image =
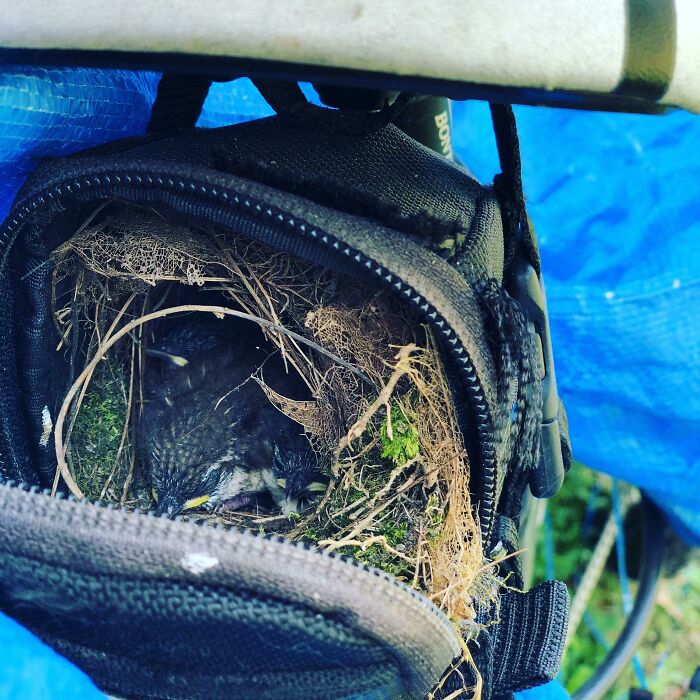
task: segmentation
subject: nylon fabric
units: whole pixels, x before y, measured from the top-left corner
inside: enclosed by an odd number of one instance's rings
[[[92,673],[103,686],[143,697],[216,697],[233,694],[242,697],[349,697],[359,692],[380,699],[420,697],[459,653],[453,628],[425,600],[387,578],[348,563],[332,564],[285,542],[257,541],[238,533],[223,534],[155,520],[52,501],[40,507],[41,496],[0,493],[9,499],[0,546],[10,557],[1,577],[4,603],[25,623]],[[20,230],[1,271],[19,283],[30,313],[5,312],[10,338],[16,330],[26,347],[16,374],[25,384],[3,400],[26,402],[27,441],[34,452],[45,408],[55,387],[41,385],[42,375],[52,375],[42,348],[52,347],[47,292],[47,255],[85,213],[81,207],[109,197],[174,206],[193,221],[216,222],[255,238],[267,235],[264,222],[251,216],[233,219],[230,207],[212,205],[203,195],[210,191],[235,190],[290,219],[331,233],[339,244],[316,263],[342,271],[353,269],[340,251],[346,244],[359,259],[379,265],[389,280],[400,278],[399,288],[436,313],[455,331],[482,382],[492,433],[479,436],[484,450],[499,439],[498,408],[512,392],[498,383],[492,353],[507,374],[512,368],[494,346],[505,343],[486,329],[478,280],[503,277],[503,225],[495,193],[390,125],[368,134],[331,133],[318,140],[316,131],[291,127],[282,120],[268,119],[227,129],[195,132],[174,138],[134,140],[96,148],[91,153],[42,166],[19,197],[20,204],[79,174],[91,183],[59,192],[56,205],[39,206]],[[521,370],[516,394],[519,402],[512,447],[530,440],[526,421],[528,383]],[[141,184],[169,178],[206,183],[181,196]],[[304,257],[311,244],[282,232],[275,233],[271,246]],[[184,562],[201,550],[182,552],[182,546],[202,548],[215,563],[211,572],[193,571]],[[505,653],[489,657],[493,677],[506,688],[509,660]],[[541,605],[539,623],[546,630],[554,607]],[[132,186],[111,176],[115,172],[135,174]],[[50,475],[50,461],[37,455],[32,463],[46,466],[44,483]],[[477,501],[488,492],[473,474]],[[513,455],[504,448],[501,471]],[[15,444],[15,458],[29,451]]]
[[[459,166],[449,166],[432,151],[418,144],[392,125],[368,134],[339,133],[320,137],[311,124],[306,128],[295,128],[278,119],[251,122],[238,128],[217,150],[218,168],[274,186],[350,213],[371,217],[383,224],[416,235],[426,237],[449,258],[465,259],[465,266],[475,261],[491,272],[491,276],[500,277],[503,266],[502,242],[483,236],[483,231],[496,231],[500,220],[493,221],[495,193],[481,187]]]
[[[104,696],[86,675],[12,619],[0,612],[0,651],[3,660],[0,675],[0,698],[40,698],[44,700],[64,700],[68,698],[75,700],[106,700]]]
[[[48,642],[80,663],[106,688],[121,692],[124,667],[133,670],[136,680],[150,679],[151,686],[136,692],[151,697],[189,697],[189,691],[198,689],[197,679],[211,679],[217,697],[230,697],[232,687],[241,689],[235,697],[297,698],[342,698],[354,681],[360,689],[380,689],[386,698],[413,698],[425,693],[460,650],[450,622],[427,600],[385,575],[283,540],[266,539],[249,533],[202,527],[55,499],[2,485],[0,489],[0,607],[10,611]],[[251,671],[249,665],[265,668],[268,679]],[[245,695],[246,682],[264,690]],[[220,675],[230,683],[213,680]]]
[[[58,186],[75,176],[110,174],[116,169],[124,173],[148,171],[178,181],[183,175],[224,189],[233,187],[312,225],[324,227],[407,283],[445,318],[463,343],[483,385],[487,415],[491,416],[491,430],[498,429],[494,421],[496,401],[494,369],[476,294],[467,283],[490,276],[499,260],[499,254],[485,256],[484,249],[499,251],[502,266],[503,237],[497,201],[492,192],[483,189],[461,169],[414,142],[391,125],[370,137],[353,137],[351,142],[342,133],[337,140],[352,148],[347,152],[335,151],[336,165],[328,165],[329,171],[347,169],[347,163],[357,163],[368,155],[361,145],[379,149],[379,143],[395,156],[418,151],[413,174],[421,172],[421,179],[436,179],[438,173],[445,174],[445,191],[453,192],[439,210],[439,221],[468,230],[472,240],[479,241],[472,256],[467,246],[456,269],[410,238],[363,218],[347,215],[275,189],[233,176],[225,176],[210,168],[218,163],[220,151],[232,142],[245,143],[248,138],[256,152],[271,148],[269,142],[278,143],[280,151],[296,140],[299,132],[286,130],[282,125],[283,137],[279,137],[272,119],[213,131],[192,132],[174,138],[136,143],[125,149],[120,145],[99,149],[99,154],[44,164],[18,196],[17,206],[52,187]],[[108,185],[103,190],[76,188],[68,198],[64,197],[60,207],[72,211],[68,201],[76,203],[117,196],[147,202],[161,201],[174,207],[173,197],[157,188],[133,189]],[[382,188],[382,174],[387,170],[401,172],[395,160],[385,158],[373,166],[364,164],[364,179],[357,179],[350,185]],[[45,396],[47,390],[40,388],[26,399],[34,403],[29,412],[34,418],[29,427],[30,436],[41,436],[43,407],[52,405]],[[302,161],[303,152],[296,151],[300,177],[320,166],[320,151]],[[205,202],[188,204],[183,214],[213,220]],[[488,506],[489,499],[480,480],[483,476],[478,469],[473,480],[477,500]],[[412,196],[406,197],[398,188],[396,196],[403,196],[400,206],[409,214],[421,211]],[[257,219],[236,223],[240,232],[257,238]],[[347,259],[338,253],[334,262],[331,256],[324,263],[347,271]],[[283,250],[304,257],[300,240]],[[228,210],[223,207],[217,223],[230,226]],[[398,173],[393,183],[407,188],[411,183]],[[480,201],[478,210],[469,202]],[[482,443],[481,449],[488,450],[490,446]],[[482,441],[497,439],[492,435]],[[20,455],[25,449],[15,448]]]
[[[102,687],[143,697],[194,698],[299,698],[324,698],[329,691],[336,697],[378,688],[388,699],[404,693],[397,679],[401,672],[390,649],[360,636],[339,618],[251,592],[170,582],[98,577],[14,557],[3,560],[2,582],[26,581],[18,593],[9,588],[7,611],[28,627],[40,630],[42,639],[80,664],[89,663],[91,677]]]
[[[429,251],[395,232],[385,229],[377,236],[376,226],[365,220],[358,220],[278,192],[254,183],[236,182],[236,192],[248,193],[258,199],[281,207],[285,212],[308,219],[315,225],[322,224],[353,243],[358,250],[382,263],[390,270],[397,270],[401,277],[411,284],[442,312],[449,315],[452,323],[465,328],[462,334],[466,339],[477,338],[480,331],[478,308],[475,297],[458,273],[451,269],[447,263],[434,256],[432,263]],[[221,187],[234,187],[233,176],[223,176],[209,170],[213,144],[224,142],[230,137],[229,129],[214,133],[202,133],[183,138],[134,144],[132,148],[123,151],[122,147],[100,149],[98,154],[82,159],[77,158],[44,167],[37,173],[33,182],[20,196],[21,201],[52,183],[58,183],[78,173],[89,173],[91,178],[98,179],[103,170],[121,169],[126,173],[136,173],[151,170],[166,178],[169,171],[176,180],[184,174],[197,180]],[[85,662],[87,668],[111,687],[122,676],[121,659],[125,644],[110,643],[109,657],[98,665],[99,651],[105,651],[99,636],[99,626],[91,625],[89,629],[91,643],[86,651],[75,649],[74,660]],[[384,678],[388,672],[393,677],[414,676],[418,669],[425,666],[425,650],[401,664],[401,672],[390,670],[392,665],[385,662],[377,664],[377,672]],[[80,217],[80,202],[100,199],[100,190],[81,194],[83,188],[76,188],[75,196],[62,199],[61,210]],[[102,196],[120,196],[127,199],[147,196],[146,201],[155,201],[154,191],[109,185]],[[401,648],[412,635],[406,627],[405,611],[397,612],[395,620],[401,620],[400,638],[394,636],[386,637],[387,628],[382,633],[390,649],[397,643]],[[148,570],[147,562],[120,561],[112,574],[122,579],[128,576],[128,562],[132,568],[132,575],[139,571],[141,576]],[[489,363],[485,340],[471,341],[474,354],[481,357],[481,376],[489,376]],[[367,682],[369,688],[384,687],[386,683],[368,672],[372,665],[364,661],[359,665],[363,670],[358,676],[355,686],[362,687],[361,679],[371,676]],[[20,233],[19,250],[30,249],[35,239],[35,224],[30,220]],[[43,212],[41,230],[71,232],[75,227],[60,225],[66,214],[54,217],[46,230],[47,214]],[[32,414],[38,416],[40,407],[44,402],[38,387],[30,387],[26,392]],[[91,537],[95,537],[94,529],[106,537],[105,551],[111,553],[120,546],[108,533],[110,529],[104,525],[91,529]],[[72,639],[69,634],[61,633],[61,642],[54,640],[59,648],[67,648],[86,636],[88,630],[80,629]],[[215,220],[216,215],[200,205],[194,206],[191,202],[185,211],[191,216]],[[149,653],[141,652],[140,658],[153,660],[151,654],[162,661],[165,651],[151,639],[147,647]],[[157,680],[153,679],[157,692],[170,692],[167,672]],[[346,686],[337,677],[325,687],[325,692],[341,693]],[[169,639],[169,653],[183,655],[183,649],[172,644],[172,634],[158,634],[155,639]],[[274,581],[273,592],[291,602],[290,594],[278,579]],[[298,683],[304,671],[297,658],[292,665],[294,672],[288,671],[294,678],[290,683]],[[137,536],[132,547],[124,546],[124,555],[131,557],[142,548],[137,544],[142,538]],[[367,599],[363,594],[361,607],[353,603],[349,607],[356,614],[366,614]],[[33,535],[40,541],[48,537],[48,532],[41,536],[39,524],[34,522],[30,525]],[[338,585],[338,581],[317,572],[313,579],[318,589],[317,579]],[[17,572],[8,567],[9,579],[26,578],[26,572]],[[64,553],[58,561],[50,562],[51,569],[58,570],[67,559]],[[425,624],[415,627],[420,630],[421,645],[427,640]],[[141,527],[152,536],[155,523],[147,521]],[[407,696],[405,690],[389,691],[398,697]],[[80,528],[88,525],[82,513],[78,521]],[[80,602],[90,598],[83,592],[75,596]],[[444,644],[445,639],[437,637],[430,646]],[[122,615],[115,614],[116,619],[125,619],[128,611],[122,608]],[[160,601],[161,612],[170,608]],[[201,615],[194,615],[194,624],[200,622]],[[237,641],[241,647],[247,646],[245,639]],[[231,645],[222,644],[218,639],[221,648],[231,649]],[[47,289],[40,282],[36,286],[37,290]],[[89,573],[82,572],[81,579],[89,578]],[[252,632],[257,635],[261,632],[257,625]],[[56,521],[52,518],[52,528],[55,535]],[[328,600],[327,596],[319,596],[325,605]],[[304,657],[309,661],[313,655],[305,652]],[[34,433],[38,432],[39,426],[34,420]],[[278,632],[270,636],[276,640],[281,636]],[[486,386],[492,386],[495,380],[489,379]],[[264,576],[270,576],[269,563]],[[243,233],[247,232],[245,227],[236,229]],[[49,639],[52,630],[44,630]],[[456,656],[456,648],[447,660]],[[45,255],[48,242],[43,242]],[[292,245],[288,252],[297,252]],[[254,660],[248,659],[249,664],[256,665]],[[417,267],[426,269],[418,274]],[[329,655],[325,649],[321,657]],[[39,310],[37,315],[40,319],[43,314]],[[427,264],[420,264],[424,257]],[[96,561],[94,553],[90,561]],[[51,577],[44,575],[41,581]],[[109,607],[102,604],[95,607]],[[130,614],[136,617],[132,608]],[[308,686],[304,692],[309,695]],[[35,282],[30,274],[30,282]],[[318,600],[313,606],[318,608]],[[322,680],[316,677],[317,684]],[[31,326],[37,325],[33,320]]]

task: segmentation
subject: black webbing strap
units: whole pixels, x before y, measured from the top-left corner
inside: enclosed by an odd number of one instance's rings
[[[490,109],[499,157],[501,172],[493,180],[505,217],[504,225],[506,229],[506,268],[514,253],[517,243],[521,241],[536,272],[540,275],[540,261],[538,248],[527,215],[522,180],[522,172],[519,141],[514,113],[511,106],[491,103]]]
[[[550,498],[558,492],[570,462],[571,450],[566,431],[561,429],[558,418],[564,415],[557,392],[546,299],[541,281],[541,264],[535,234],[527,216],[523,191],[519,142],[513,110],[509,105],[490,104],[490,108],[502,171],[494,180],[494,187],[501,205],[504,230],[505,266],[505,283],[509,293],[526,311],[537,335],[543,366],[536,371],[541,377],[542,408],[541,417],[539,459],[529,475],[509,474],[504,489],[505,501],[499,504],[499,510],[512,517],[517,517],[522,491],[528,483],[534,496],[541,498]]]
[[[352,134],[363,134],[378,130],[395,120],[409,102],[413,99],[413,94],[401,93],[389,103],[388,99],[380,109],[371,111],[334,109],[320,107],[309,102],[297,83],[288,81],[253,79],[253,83],[267,103],[281,118],[289,121],[302,128],[312,131],[340,132]]]
[[[485,628],[478,638],[478,647],[474,646],[473,657],[482,674],[488,698],[509,697],[514,692],[537,686],[554,679],[558,672],[565,645],[568,622],[569,599],[565,583],[557,581],[546,581],[536,586],[526,593],[510,590],[501,596],[498,622]]]
[[[491,541],[494,547],[488,556],[493,560],[497,558],[504,560],[499,564],[499,571],[501,576],[508,576],[507,582],[510,587],[520,588],[524,587],[522,568],[520,557],[515,555],[519,547],[519,540],[517,524],[514,519],[498,512],[495,518]]]
[[[171,136],[184,129],[193,128],[196,124],[212,82],[210,78],[194,75],[186,75],[171,73],[164,73],[159,83],[156,97],[147,129],[147,133],[156,136]]]
[[[501,597],[500,618],[495,637],[493,688],[495,694],[526,689],[553,680],[558,672],[564,649],[568,625],[569,599],[566,585],[559,581],[546,581],[536,586],[526,593],[511,591]]]

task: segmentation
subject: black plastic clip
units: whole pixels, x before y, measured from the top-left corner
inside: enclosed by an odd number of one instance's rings
[[[530,475],[529,484],[533,496],[540,498],[550,498],[558,492],[564,480],[565,470],[561,444],[560,427],[558,418],[559,402],[553,358],[546,299],[543,281],[527,258],[525,252],[520,250],[511,264],[510,275],[507,285],[508,291],[524,308],[535,328],[538,340],[543,404],[543,414],[541,428],[541,451],[540,462]]]

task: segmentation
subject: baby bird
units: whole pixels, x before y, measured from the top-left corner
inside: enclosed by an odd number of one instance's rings
[[[263,363],[265,359],[264,347],[264,337],[260,329],[254,326],[248,321],[234,317],[218,318],[212,314],[194,313],[179,320],[146,349],[146,354],[161,361],[162,369],[166,374],[186,366],[189,361],[197,357],[200,353],[213,351],[218,348],[224,348],[231,352],[236,348],[245,347],[246,361]],[[241,337],[246,339],[245,344],[240,343]]]
[[[243,330],[212,317],[186,328],[177,323],[155,343],[148,355],[159,360],[147,375],[147,387],[141,434],[141,448],[159,513],[174,516],[189,508],[238,509],[255,500],[256,494],[269,491],[276,505],[286,514],[302,511],[326,486],[313,452],[299,425],[274,408],[252,376],[262,364],[265,378],[276,391],[288,396],[299,396],[301,380],[286,373],[279,356],[265,357],[259,331],[248,323]]]
[[[255,494],[265,489],[261,470],[272,463],[273,451],[266,414],[272,408],[254,381],[250,377],[255,368],[229,352],[219,350],[200,354],[177,373],[148,385],[142,424],[141,445],[159,513],[175,515],[184,510],[200,506],[237,508],[251,500]]]
[[[300,433],[297,425],[296,434],[290,434],[287,439],[281,439],[273,445],[273,462],[271,470],[263,470],[263,478],[275,503],[283,514],[301,513],[309,508],[328,488],[328,479],[318,468],[317,459],[307,439]]]

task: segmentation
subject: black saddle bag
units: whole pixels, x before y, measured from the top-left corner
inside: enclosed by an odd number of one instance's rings
[[[180,131],[177,135],[127,140],[41,164],[22,190],[0,232],[0,366],[0,607],[86,671],[104,691],[131,698],[402,698],[447,697],[458,688],[479,686],[473,666],[464,662],[466,647],[481,677],[482,697],[502,697],[555,676],[565,639],[568,600],[564,584],[548,581],[524,593],[516,553],[521,499],[527,486],[543,498],[556,492],[571,455],[562,438],[536,247],[524,210],[515,137],[508,108],[493,107],[503,170],[495,186],[483,187],[466,170],[410,138],[392,122],[400,104],[367,115],[325,109],[282,98],[279,89],[262,88],[279,115],[222,129]],[[501,575],[509,581],[497,604],[478,607],[477,634],[467,635],[427,598],[390,575],[348,559],[252,531],[198,526],[70,498],[49,495],[57,470],[52,430],[67,383],[51,301],[53,254],[100,205],[113,200],[160,210],[198,226],[215,226],[391,294],[438,338],[470,467],[470,496],[479,526],[485,567],[498,558]]]

